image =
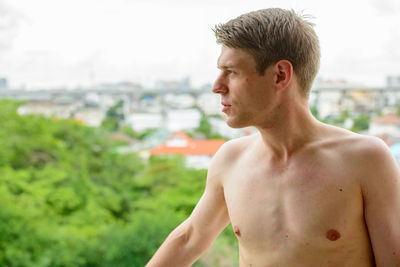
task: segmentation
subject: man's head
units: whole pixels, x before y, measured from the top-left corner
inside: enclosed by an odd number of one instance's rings
[[[263,75],[266,68],[282,59],[290,61],[293,66],[293,70],[297,77],[300,85],[306,95],[308,95],[315,77],[319,69],[320,51],[318,38],[310,23],[305,20],[304,17],[297,15],[294,11],[290,11],[277,8],[270,8],[251,12],[240,16],[223,24],[217,25],[214,30],[218,43],[230,48],[242,49],[252,57],[256,63],[256,68],[259,74]]]

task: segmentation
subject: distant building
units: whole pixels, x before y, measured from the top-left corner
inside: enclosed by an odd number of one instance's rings
[[[400,117],[396,115],[398,114],[392,113],[390,114],[384,115],[380,117],[375,118],[370,121],[369,132],[367,132],[371,135],[378,136],[389,136],[395,138],[400,138]]]
[[[319,93],[318,97],[318,101],[316,101],[315,106],[317,108],[318,112],[320,118],[325,118],[333,114],[339,114],[341,109],[340,100],[342,97],[342,93],[339,91],[334,90],[336,91],[331,90],[333,91],[328,91]]]
[[[162,144],[172,133],[169,131],[165,129],[158,129],[153,132],[149,134],[143,138],[143,142],[146,146],[148,148],[153,148]]]
[[[97,88],[103,91],[112,90],[116,90],[135,91],[139,91],[143,89],[142,85],[140,84],[127,81],[122,81],[124,82],[110,83],[103,83],[96,85]]]
[[[348,88],[361,88],[365,87],[361,84],[349,82],[343,79],[331,80],[333,79],[324,79],[321,77],[317,77],[313,85],[313,89],[311,91],[309,100],[310,106],[315,107],[318,111],[318,116],[323,119],[324,119],[330,116],[335,116],[340,114],[341,110],[345,109],[351,111],[356,111],[365,112],[365,110],[370,110],[374,108],[370,106],[374,104],[370,99],[370,95],[361,90],[354,92],[347,91]]]
[[[166,128],[172,132],[186,130],[193,129],[197,128],[200,124],[200,122],[202,115],[200,111],[196,109],[177,109],[173,110],[168,110],[167,113],[167,119]]]
[[[97,108],[82,108],[80,109],[74,113],[74,118],[83,123],[86,125],[96,127],[100,126],[106,115],[105,112]]]
[[[192,108],[195,104],[195,98],[189,94],[167,94],[166,96],[165,94],[164,100],[165,104],[171,107],[181,109],[188,108]]]
[[[126,124],[132,127],[136,131],[144,131],[144,130],[160,128],[166,129],[172,132],[194,129],[198,127],[202,116],[199,110],[195,109],[175,109],[171,110],[166,110],[165,112],[145,113],[134,113],[129,115],[126,120]]]
[[[35,114],[42,115],[46,117],[50,117],[53,116],[59,118],[72,118],[75,111],[83,105],[80,101],[76,101],[71,103],[62,102],[60,98],[60,102],[56,103],[52,101],[48,100],[39,100],[31,101],[23,105],[18,108],[18,114],[23,115],[31,114]]]
[[[143,98],[139,100],[138,104],[136,106],[137,111],[141,110],[139,111],[146,113],[160,113],[163,111],[164,103],[163,105],[163,100],[161,96],[144,96]]]
[[[126,120],[126,124],[130,126],[136,131],[143,131],[149,129],[151,129],[162,128],[163,124],[163,117],[161,113],[135,113],[129,115]]]
[[[233,128],[229,127],[224,119],[218,118],[212,118],[214,117],[208,119],[211,125],[212,129],[213,132],[217,133],[222,136],[233,139],[238,138],[244,136],[250,135],[257,132],[256,128],[254,127],[237,128]]]
[[[94,92],[88,92],[84,97],[85,106],[91,107],[95,107],[99,106],[100,102],[100,95],[98,93]]]
[[[171,134],[171,132],[165,129],[158,129],[144,137],[141,141],[137,140],[133,142],[127,146],[125,146],[118,148],[118,152],[123,153],[131,153],[133,152],[138,154],[142,159],[147,160],[149,159],[151,149],[162,144]]]
[[[218,150],[225,142],[225,140],[194,140],[189,137],[185,134],[181,132],[177,132],[168,137],[164,143],[156,147],[151,150],[151,155],[156,155],[175,154],[184,156],[186,159],[186,163],[188,167],[199,169],[205,169],[209,168],[211,161],[213,156]]]
[[[392,87],[396,88],[399,88],[400,90],[400,75],[396,75],[398,76],[387,76],[386,81],[386,86],[389,87],[394,88]]]
[[[156,81],[155,86],[156,89],[166,90],[171,89],[179,89],[188,90],[192,88],[190,78],[188,77],[186,77],[181,80],[160,80]]]
[[[197,104],[204,112],[204,113],[208,115],[213,114],[220,114],[222,109],[221,98],[218,96],[212,93],[205,93],[200,95],[199,95],[197,99]]]
[[[8,80],[5,78],[1,78],[0,76],[0,90],[4,90],[8,89]]]

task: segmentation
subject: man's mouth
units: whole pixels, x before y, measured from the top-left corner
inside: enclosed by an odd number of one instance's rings
[[[231,107],[232,105],[227,104],[225,103],[221,103],[223,106],[222,112],[224,112],[228,111]]]

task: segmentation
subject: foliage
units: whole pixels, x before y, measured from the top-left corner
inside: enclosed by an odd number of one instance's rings
[[[362,114],[360,115],[354,119],[354,124],[352,128],[352,131],[356,132],[360,132],[368,129],[369,127],[369,123],[371,118],[370,115],[366,114]]]
[[[310,110],[313,116],[318,119],[319,118],[319,114],[318,110],[316,106],[312,106],[311,108],[310,106]]]
[[[157,129],[148,129],[141,132],[141,133],[137,135],[137,137],[139,140],[143,140],[148,136],[153,133],[157,131]]]
[[[119,121],[123,120],[124,119],[123,108],[124,103],[123,100],[119,100],[117,103],[109,108],[106,114],[107,117],[109,117],[117,119]]]
[[[209,118],[214,117],[216,117],[211,115],[206,115],[200,108],[199,110],[201,111],[202,115],[199,125],[193,132],[186,133],[190,136],[192,136],[197,133],[198,134],[200,134],[204,136],[204,138],[211,139],[223,139],[227,140],[227,138],[220,135],[212,130],[212,126],[209,121]]]
[[[345,121],[346,119],[350,117],[350,112],[347,110],[343,110],[341,111],[339,116],[334,118],[333,121],[334,124],[338,125],[342,125]]]
[[[343,127],[345,123],[346,119],[351,119],[353,122],[353,126],[351,127],[351,131],[356,132],[361,132],[366,130],[369,128],[369,124],[371,117],[369,114],[362,114],[356,115],[352,114],[347,110],[342,110],[338,116],[331,117],[324,120],[323,121],[323,122],[341,127]]]
[[[39,116],[18,116],[17,111],[18,103],[10,100],[0,100],[0,107],[0,199],[0,266],[143,266],[167,236],[169,232],[190,214],[204,190],[206,170],[186,169],[184,159],[179,157],[153,157],[146,163],[134,154],[117,154],[115,148],[118,144],[107,136],[111,135],[103,128],[91,128],[70,120],[49,119]],[[221,237],[231,240],[228,233]],[[221,242],[225,245],[232,242]]]
[[[119,123],[117,119],[115,118],[110,117],[106,116],[103,120],[101,124],[101,127],[108,131],[117,131],[119,126]]]
[[[118,130],[120,126],[120,122],[124,120],[123,105],[123,100],[119,100],[116,104],[112,106],[107,110],[105,119],[102,122],[101,127],[109,131],[116,131]]]
[[[137,139],[139,135],[138,134],[134,129],[131,129],[133,128],[127,125],[124,125],[123,127],[122,125],[121,132],[124,134],[132,138],[133,138]]]
[[[202,133],[208,138],[209,138],[212,132],[212,127],[208,119],[207,115],[203,114],[200,121],[199,126],[196,130],[196,132],[198,132]]]

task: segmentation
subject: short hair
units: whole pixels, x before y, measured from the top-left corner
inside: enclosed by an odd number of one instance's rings
[[[306,16],[297,14],[292,10],[286,10],[278,8],[270,8],[251,12],[240,16],[223,24],[216,25],[213,30],[215,34],[218,43],[230,48],[237,48],[242,49],[253,57],[256,63],[256,68],[260,75],[263,75],[267,67],[283,59],[290,61],[299,80],[299,83],[308,97],[312,84],[319,69],[320,55],[320,48],[318,38],[313,28],[314,25],[306,20],[311,16]]]

